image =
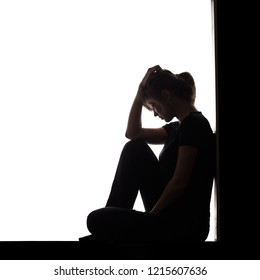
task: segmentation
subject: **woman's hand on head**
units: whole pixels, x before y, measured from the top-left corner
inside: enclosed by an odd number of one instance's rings
[[[154,66],[148,69],[140,84],[139,85],[138,91],[137,93],[137,97],[140,97],[142,95],[143,91],[144,90],[151,75],[152,74],[156,73],[157,71],[161,71],[162,69],[159,65],[155,65],[157,66]]]
[[[150,76],[152,73],[156,73],[157,71],[161,71],[162,69],[159,65],[155,65],[157,66],[154,66],[148,69],[146,73],[141,82],[141,84],[145,87],[147,83],[148,79],[149,81]]]

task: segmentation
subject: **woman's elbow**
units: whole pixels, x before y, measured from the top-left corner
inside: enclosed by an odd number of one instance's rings
[[[130,140],[131,140],[137,137],[137,134],[132,132],[126,131],[125,133],[125,137],[129,139]]]
[[[137,138],[137,136],[129,134],[126,133],[125,136],[127,139],[132,140]]]
[[[130,135],[128,131],[125,132],[125,137],[129,139],[131,139]]]

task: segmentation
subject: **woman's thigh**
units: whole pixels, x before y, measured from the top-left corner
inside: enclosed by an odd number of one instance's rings
[[[87,225],[90,232],[95,235],[109,239],[120,241],[125,240],[142,241],[161,239],[160,234],[160,230],[161,224],[160,220],[157,215],[139,211],[115,207],[106,207],[94,211],[89,214],[87,220]]]

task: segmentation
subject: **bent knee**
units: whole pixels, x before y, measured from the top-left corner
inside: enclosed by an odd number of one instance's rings
[[[88,215],[87,220],[87,227],[89,231],[93,234],[102,234],[110,228],[113,218],[113,207],[105,207],[93,211]]]
[[[142,151],[147,149],[148,148],[149,148],[148,144],[143,139],[137,138],[135,139],[133,139],[127,142],[124,146],[124,150],[130,151],[131,152]]]
[[[93,233],[97,231],[97,227],[98,229],[102,223],[103,218],[101,217],[105,216],[101,213],[103,212],[102,210],[104,209],[100,208],[102,209],[95,210],[90,213],[87,218],[87,227],[90,232]]]
[[[132,214],[133,210],[115,207],[105,207],[93,211],[88,215],[87,220],[87,226],[89,231],[93,234],[102,235],[105,233],[112,233],[120,228],[125,227],[128,223],[132,216]]]

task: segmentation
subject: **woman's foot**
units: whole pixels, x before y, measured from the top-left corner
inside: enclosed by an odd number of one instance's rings
[[[95,235],[89,234],[91,235],[83,236],[85,237],[80,237],[79,240],[80,242],[84,242],[99,243],[114,243],[114,241],[112,241],[103,237],[99,237]]]

